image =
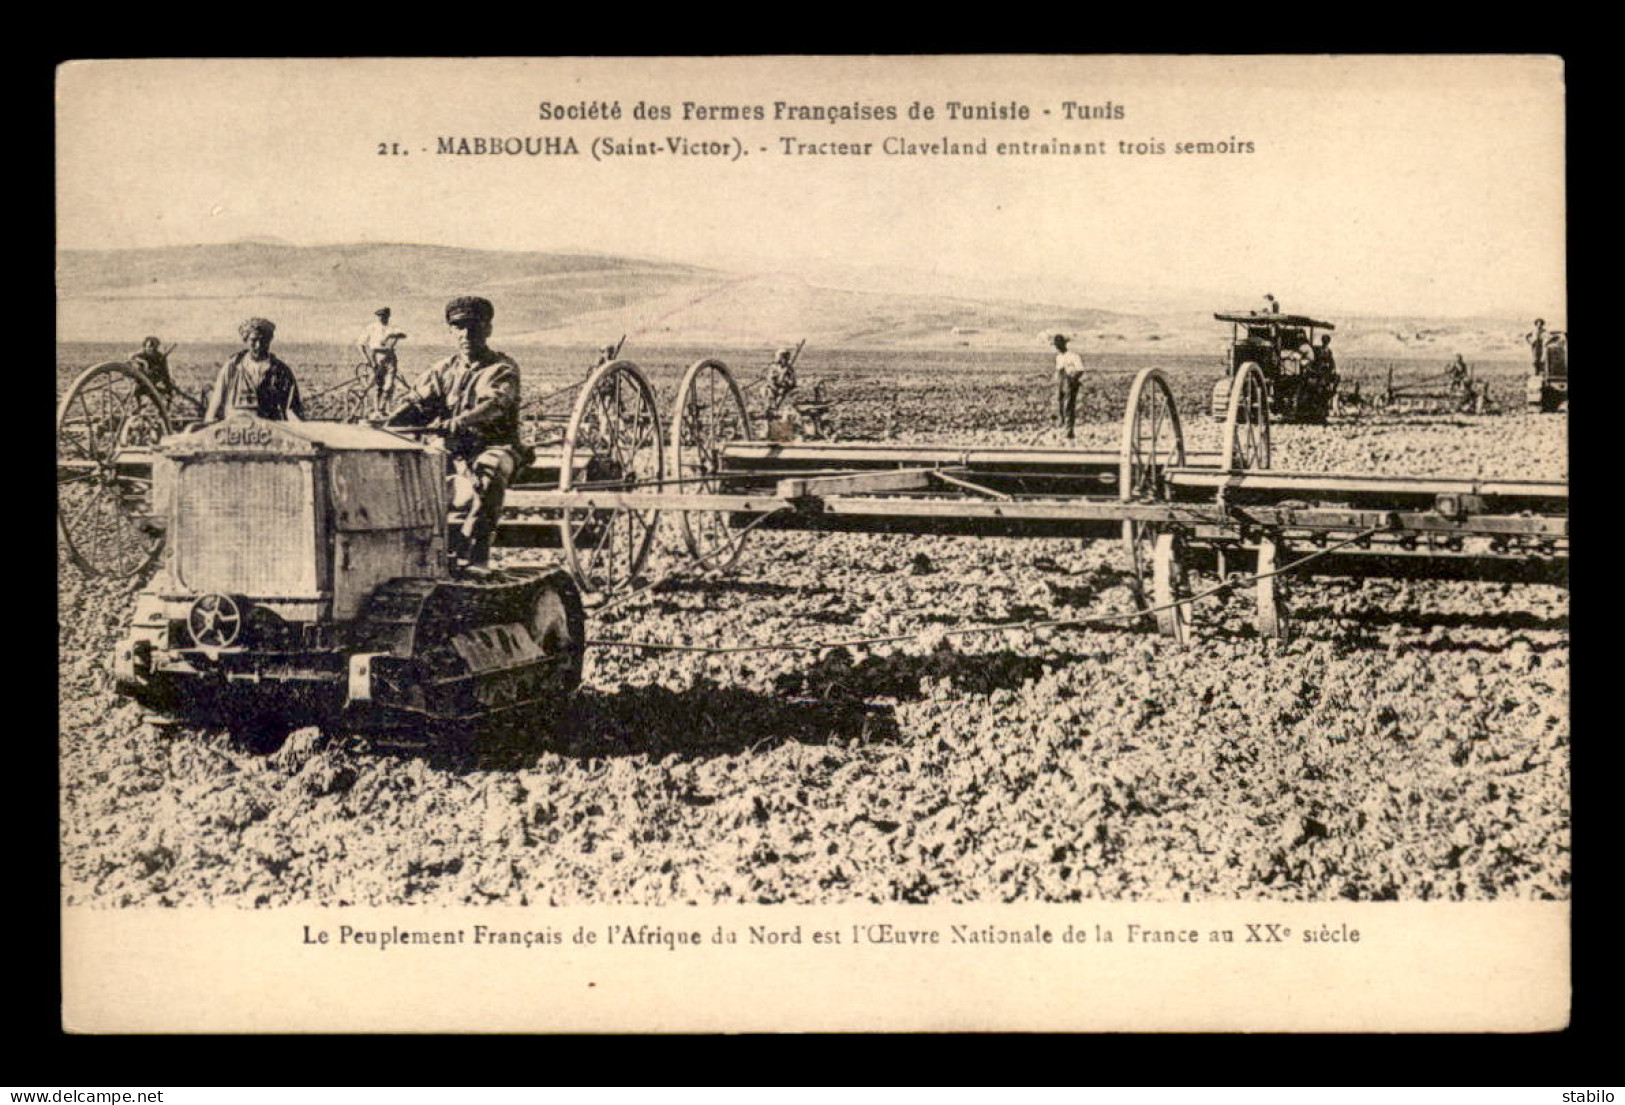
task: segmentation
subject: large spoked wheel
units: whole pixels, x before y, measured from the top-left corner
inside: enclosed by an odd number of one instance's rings
[[[1257,364],[1248,363],[1239,370],[1233,382],[1227,412],[1221,463],[1226,471],[1261,470],[1271,466],[1270,422],[1267,383]],[[1284,576],[1274,575],[1286,549],[1272,533],[1259,540],[1255,566],[1256,626],[1261,636],[1285,640],[1291,635]],[[1225,554],[1220,552],[1219,573],[1222,579],[1228,574]],[[1220,501],[1224,501],[1225,492],[1221,488]]]
[[[1119,494],[1122,502],[1154,502],[1167,500],[1166,468],[1184,465],[1185,455],[1181,425],[1169,381],[1159,369],[1147,367],[1137,375],[1130,389],[1124,420],[1120,452]],[[1123,522],[1122,537],[1128,557],[1132,586],[1137,604],[1142,608],[1152,605],[1153,589],[1152,570],[1156,541],[1163,528],[1157,524],[1130,520]]]
[[[635,363],[615,360],[595,368],[580,391],[566,431],[558,489],[577,492],[589,505],[564,510],[559,527],[567,565],[584,593],[599,600],[631,586],[643,568],[655,536],[659,512],[648,509],[632,509],[609,502],[593,504],[591,492],[598,491],[611,495],[659,486],[665,455],[652,388]]]
[[[1292,633],[1290,614],[1282,581],[1285,577],[1273,575],[1281,565],[1285,546],[1274,536],[1266,536],[1259,543],[1256,565],[1256,627],[1260,636],[1285,641],[1290,640]]]
[[[108,362],[87,368],[73,383],[59,406],[57,421],[58,531],[63,547],[77,567],[87,574],[121,579],[138,574],[152,563],[161,548],[162,537],[152,518],[151,450],[170,428],[164,403],[147,378],[124,362]]]
[[[1221,466],[1228,471],[1240,469],[1268,469],[1271,462],[1270,426],[1267,383],[1261,369],[1249,361],[1239,369],[1231,382],[1227,410],[1221,461]]]
[[[690,366],[680,384],[671,422],[670,471],[680,494],[717,494],[723,491],[721,451],[726,442],[751,439],[750,418],[743,394],[725,363],[717,359],[703,359]],[[683,512],[679,516],[681,530],[688,553],[707,568],[724,569],[735,564],[743,551],[745,532],[731,525],[728,512]]]
[[[367,417],[374,405],[372,401],[374,393],[373,368],[364,361],[356,364],[350,383],[338,395],[338,416],[341,421],[358,424]]]

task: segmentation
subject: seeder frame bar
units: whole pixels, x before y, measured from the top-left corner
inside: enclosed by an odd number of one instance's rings
[[[570,492],[517,489],[509,493],[507,505],[515,510],[654,511],[725,513],[745,515],[783,511],[792,517],[779,518],[770,529],[795,528],[795,518],[836,517],[888,519],[903,528],[908,520],[988,522],[1019,527],[1023,523],[1039,523],[1047,531],[1075,525],[1082,537],[1128,522],[1208,528],[1238,534],[1248,530],[1357,531],[1376,528],[1387,532],[1460,536],[1520,536],[1566,541],[1568,518],[1517,514],[1470,514],[1456,519],[1433,511],[1384,510],[1330,507],[1260,506],[1235,507],[1205,502],[1126,502],[1110,498],[1076,497],[1063,500],[888,497],[858,494],[804,495],[806,487],[827,480],[782,480],[776,495],[692,494],[643,490]],[[905,484],[920,473],[889,473],[897,484]],[[514,523],[552,525],[552,519],[514,519]],[[859,476],[829,479],[852,482],[855,487]],[[879,473],[867,473],[860,478],[872,481]]]

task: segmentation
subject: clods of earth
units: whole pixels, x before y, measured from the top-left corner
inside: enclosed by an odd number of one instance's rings
[[[1567,899],[1570,880],[1568,592],[1563,587],[1453,581],[1293,581],[1288,590],[1299,636],[1285,645],[1257,637],[1247,593],[1199,605],[1194,643],[1182,648],[1135,624],[955,635],[993,622],[1099,616],[1131,603],[1122,552],[1114,543],[755,533],[734,570],[676,579],[589,622],[596,640],[781,646],[917,633],[904,644],[714,655],[592,647],[582,689],[524,739],[468,757],[378,746],[353,735],[302,729],[272,756],[252,754],[225,732],[154,728],[111,691],[111,650],[128,617],[136,584],[84,579],[64,558],[59,568],[62,897],[67,905],[146,905],[986,902],[1104,900]],[[1566,479],[1565,419],[1522,415],[1276,429],[1276,466],[1295,470]],[[969,433],[956,441],[1052,441],[1054,432]],[[1116,448],[1117,426],[1080,427],[1081,446]],[[1188,448],[1216,448],[1217,426],[1188,426]],[[668,520],[660,541],[674,550],[680,539]]]

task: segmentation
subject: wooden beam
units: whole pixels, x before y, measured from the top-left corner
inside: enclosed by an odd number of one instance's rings
[[[1167,469],[1165,475],[1170,486],[1184,488],[1219,489],[1289,493],[1302,496],[1367,495],[1426,496],[1470,494],[1479,496],[1545,500],[1568,500],[1567,482],[1468,478],[1464,477],[1414,477],[1281,471],[1270,469],[1223,472],[1185,467]]]
[[[1012,496],[957,477],[943,470],[931,470],[932,477],[939,481],[999,500],[1014,500]]]
[[[782,479],[777,486],[777,497],[791,499],[896,491],[920,490],[932,486],[932,468],[913,468],[829,476]]]

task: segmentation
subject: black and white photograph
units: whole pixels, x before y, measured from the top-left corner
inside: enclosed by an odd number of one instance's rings
[[[1571,861],[1564,62],[1551,56],[1027,56],[82,60],[57,70],[56,391],[61,904],[66,1028],[90,1031],[960,1029],[1553,1030],[1567,1021]],[[326,984],[370,995],[342,1018],[322,998]]]

